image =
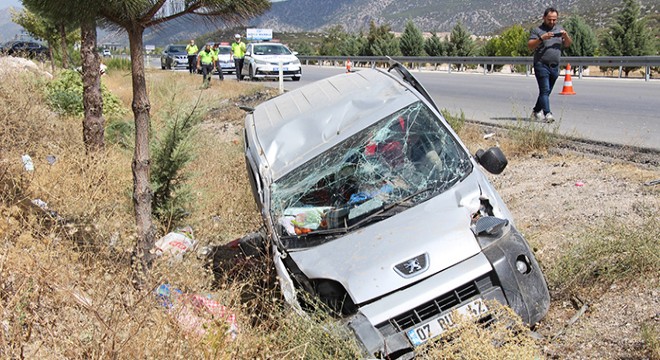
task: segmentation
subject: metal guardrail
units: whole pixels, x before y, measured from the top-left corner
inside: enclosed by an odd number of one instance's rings
[[[622,67],[643,67],[646,81],[650,81],[651,67],[660,67],[660,56],[605,56],[601,57],[562,57],[560,65],[571,64],[581,79],[584,66],[595,66],[617,68],[619,69],[619,77],[621,77]],[[527,75],[531,74],[531,70],[533,57],[408,57],[400,56],[391,58],[402,63],[427,64],[434,64],[435,69],[440,64],[454,64],[477,65],[483,66],[484,73],[488,73],[488,65],[526,65],[527,69]],[[355,67],[358,64],[366,64],[370,65],[388,63],[389,58],[382,56],[359,56],[355,57],[339,56],[316,56],[298,55],[298,58],[307,65],[311,62],[315,62],[319,64],[329,63],[344,62],[350,58]],[[448,66],[448,72],[452,72],[452,66]]]

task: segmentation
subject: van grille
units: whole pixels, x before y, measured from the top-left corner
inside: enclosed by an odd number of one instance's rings
[[[402,331],[416,325],[424,322],[436,316],[457,306],[467,300],[482,293],[486,290],[494,286],[493,276],[490,272],[455,289],[404,313],[390,319],[389,322],[397,331]],[[376,327],[378,328],[387,327],[387,322]]]

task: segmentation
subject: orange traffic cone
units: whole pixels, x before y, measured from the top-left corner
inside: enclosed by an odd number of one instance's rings
[[[349,73],[353,71],[351,69],[352,65],[349,57],[346,62],[346,72]]]
[[[576,94],[573,89],[570,71],[571,69],[570,64],[567,64],[566,70],[565,71],[565,75],[564,86],[560,95],[574,95]]]

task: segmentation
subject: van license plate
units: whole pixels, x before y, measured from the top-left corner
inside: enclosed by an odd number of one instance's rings
[[[407,335],[414,346],[419,346],[430,339],[438,336],[457,325],[453,315],[453,311],[438,318],[428,322],[422,325],[407,331]],[[483,300],[479,298],[454,310],[462,315],[472,318],[477,318],[486,313],[488,310]]]

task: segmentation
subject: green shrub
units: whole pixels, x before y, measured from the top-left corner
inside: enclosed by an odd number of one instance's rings
[[[194,128],[202,119],[196,108],[182,117],[179,112],[167,114],[166,127],[162,137],[156,139],[151,145],[153,154],[151,172],[151,181],[153,192],[152,205],[154,214],[164,227],[165,232],[174,227],[178,226],[180,221],[187,217],[189,212],[187,208],[193,201],[190,186],[186,183],[190,176],[183,170],[194,158],[194,153],[192,137],[194,136]]]
[[[54,80],[47,84],[46,89],[46,97],[49,107],[55,111],[62,114],[74,116],[82,116],[84,112],[83,103],[83,88],[82,77],[80,73],[74,70],[62,70]],[[103,112],[107,119],[119,118],[127,112],[120,99],[113,94],[101,83],[101,90],[103,98]]]
[[[133,120],[126,121],[118,120],[109,122],[105,130],[105,138],[107,142],[116,144],[126,149],[132,149],[134,145],[134,138],[135,128]]]
[[[127,71],[131,71],[131,60],[127,58],[121,57],[114,57],[112,58],[104,61],[104,63],[107,67],[108,72],[109,71],[116,70]]]
[[[449,110],[442,108],[441,113],[442,115],[452,128],[457,134],[464,126],[466,121],[465,116],[463,111],[461,110],[460,114],[456,115],[452,114]]]
[[[517,124],[510,128],[508,132],[508,136],[511,141],[511,145],[518,153],[527,153],[540,150],[545,151],[557,144],[558,140],[558,136],[559,124],[557,123],[550,129],[543,125],[527,121],[518,121]]]

